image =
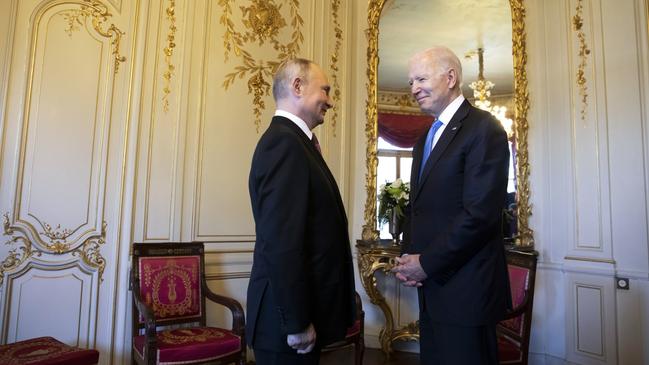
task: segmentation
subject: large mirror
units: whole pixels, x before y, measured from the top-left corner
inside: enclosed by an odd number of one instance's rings
[[[419,114],[417,105],[410,96],[407,80],[407,60],[415,52],[432,45],[446,45],[460,57],[463,65],[463,95],[475,105],[480,104],[498,114],[508,132],[512,154],[509,194],[510,210],[505,212],[505,219],[509,219],[510,227],[504,227],[508,240],[519,247],[533,247],[533,236],[528,224],[531,211],[529,203],[529,167],[527,145],[527,113],[529,106],[526,69],[526,53],[523,0],[485,0],[470,3],[454,0],[370,0],[368,8],[368,101],[366,113],[367,165],[363,240],[372,241],[380,239],[376,216],[377,200],[377,185],[397,177],[408,179],[410,163],[407,136],[419,133],[412,129],[415,124],[427,131],[426,118]],[[410,125],[410,130],[400,130],[399,125]],[[484,86],[488,81],[496,85],[491,88]],[[394,138],[400,133],[402,138]]]

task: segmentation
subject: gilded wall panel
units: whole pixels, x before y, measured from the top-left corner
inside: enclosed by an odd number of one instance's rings
[[[22,270],[7,276],[7,289],[10,297],[3,320],[6,325],[3,329],[0,341],[9,343],[42,336],[46,333],[66,343],[85,348],[91,346],[93,342],[93,334],[91,329],[95,327],[95,318],[92,314],[93,289],[97,284],[97,275],[71,263],[62,265],[54,269],[49,265],[37,262],[33,262]],[[43,310],[44,301],[43,292],[57,293],[47,298],[47,310]]]
[[[127,121],[130,70],[138,7],[132,3],[117,9],[113,6],[122,1],[94,0],[21,0],[12,2],[9,30],[0,32],[0,37],[7,39],[6,89],[1,110],[3,141],[0,147],[0,296],[0,342],[13,341],[45,333],[53,326],[51,333],[69,343],[98,348],[102,352],[101,365],[113,363],[114,351],[121,351],[122,343],[113,343],[112,336],[123,337],[122,325],[124,309],[115,309],[126,303],[126,286],[117,279],[123,275],[118,269],[120,260],[128,257],[128,247],[129,227],[121,227],[123,204],[131,208],[124,194],[129,153],[126,144],[129,127]]]
[[[574,167],[575,221],[575,244],[569,251],[569,256],[584,257],[594,257],[600,259],[611,258],[610,215],[610,193],[609,188],[607,143],[606,96],[603,90],[604,81],[602,73],[596,73],[597,69],[604,68],[601,2],[597,0],[574,0],[567,3],[569,44],[569,49],[571,82],[572,132]]]
[[[53,4],[36,13],[30,32],[30,50],[20,127],[21,135],[19,157],[15,178],[16,191],[13,200],[13,214],[7,214],[8,228],[14,233],[23,235],[42,251],[61,253],[72,251],[81,246],[86,240],[102,236],[102,214],[105,172],[113,76],[117,70],[115,61],[124,57],[115,55],[116,47],[114,42],[121,33],[117,29],[114,38],[102,28],[101,8],[96,9],[88,2],[76,4]],[[65,207],[65,214],[61,214],[61,207]]]
[[[147,46],[144,58],[142,99],[142,106],[139,119],[141,123],[139,140],[140,144],[138,191],[136,237],[140,240],[166,240],[179,239],[183,157],[184,128],[188,118],[182,114],[186,107],[187,99],[182,94],[182,86],[186,76],[184,60],[185,50],[191,49],[184,43],[187,36],[187,17],[193,13],[194,8],[191,2],[183,0],[160,0],[148,3],[146,38]]]
[[[310,48],[304,43],[309,41],[301,33],[312,26],[307,15],[312,9],[312,2],[284,1],[259,2],[255,1],[236,3],[229,1],[211,2],[205,4],[204,18],[205,30],[201,44],[194,45],[194,56],[204,61],[200,70],[200,109],[195,134],[197,144],[190,146],[196,149],[196,191],[193,197],[194,205],[193,239],[212,241],[254,241],[254,227],[247,189],[248,176],[253,150],[261,134],[267,126],[274,111],[274,103],[270,91],[274,67],[285,58],[292,56],[311,57],[300,50]],[[267,21],[258,23],[259,18]]]

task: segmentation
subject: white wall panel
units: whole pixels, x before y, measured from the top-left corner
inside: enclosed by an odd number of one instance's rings
[[[615,305],[615,292],[613,280],[606,276],[569,272],[566,277],[568,282],[566,298],[567,328],[567,360],[578,363],[595,364],[617,364]]]
[[[96,324],[93,307],[96,303],[97,289],[97,275],[80,268],[72,263],[58,267],[50,264],[36,263],[28,265],[23,271],[10,275],[7,280],[8,303],[5,321],[6,325],[2,338],[7,342],[13,342],[41,336],[52,336],[67,344],[83,347],[93,347]]]

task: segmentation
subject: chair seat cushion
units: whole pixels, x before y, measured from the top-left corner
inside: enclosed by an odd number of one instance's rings
[[[51,337],[40,337],[0,346],[0,364],[7,365],[92,365],[98,363],[99,353],[95,350],[82,349],[67,345]]]
[[[346,337],[351,337],[359,333],[361,329],[361,325],[360,320],[356,320],[353,325],[347,329]]]
[[[157,341],[158,349],[156,354],[157,364],[191,364],[220,358],[237,352],[241,350],[241,341],[240,337],[227,330],[218,328],[206,327],[196,327],[192,328],[181,328],[157,332]],[[143,359],[144,346],[146,339],[145,335],[140,335],[133,338],[133,344],[136,355]]]
[[[522,352],[519,345],[515,342],[503,336],[498,336],[498,353],[500,364],[517,363],[522,360]]]

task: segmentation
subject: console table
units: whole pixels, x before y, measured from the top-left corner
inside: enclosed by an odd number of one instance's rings
[[[377,279],[375,275],[376,271],[382,271],[389,275],[393,275],[390,271],[395,265],[395,258],[400,256],[401,252],[401,247],[392,245],[391,240],[369,241],[358,240],[356,245],[358,253],[358,265],[362,284],[372,303],[378,306],[384,314],[386,322],[379,335],[379,339],[383,352],[388,356],[392,350],[391,345],[394,341],[403,340],[419,341],[419,328],[417,320],[398,329],[394,328],[394,320],[391,308],[388,305],[383,294],[377,289]]]

